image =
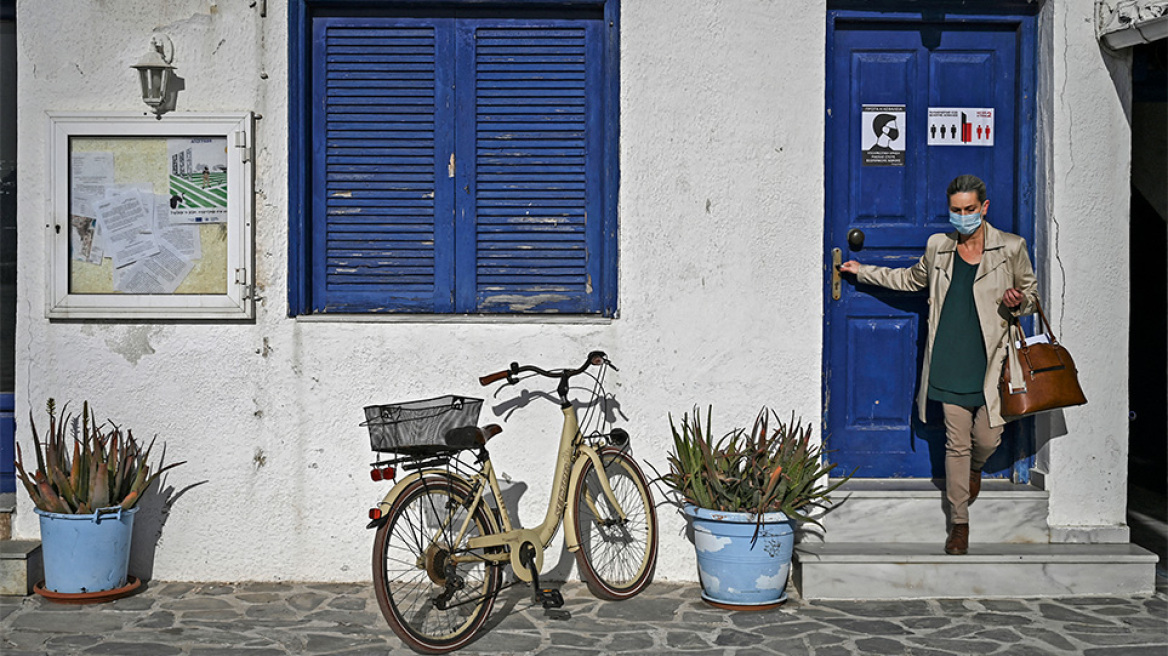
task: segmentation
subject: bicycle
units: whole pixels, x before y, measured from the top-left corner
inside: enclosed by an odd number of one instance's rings
[[[480,377],[483,387],[502,380],[513,386],[526,374],[556,379],[563,423],[550,498],[543,523],[530,529],[515,525],[506,509],[486,442],[503,430],[498,425],[475,426],[482,400],[451,396],[421,402],[365,408],[374,449],[395,454],[372,464],[374,480],[396,480],[397,468],[412,472],[396,484],[370,514],[369,528],[377,528],[373,552],[374,581],[379,607],[393,631],[413,650],[443,654],[468,645],[485,623],[499,592],[521,582],[533,585],[533,602],[552,609],[564,605],[560,590],[539,585],[544,553],[562,522],[566,549],[575,555],[580,573],[593,595],[606,600],[624,600],[641,592],[651,580],[657,557],[657,526],[653,500],[642,470],[627,452],[628,433],[621,429],[583,434],[575,406],[568,398],[572,378],[598,366],[590,409],[604,401],[602,382],[606,369],[615,368],[603,352],[593,351],[580,368],[545,370],[535,366],[512,363],[508,369]],[[509,563],[517,580],[503,586],[502,571]]]

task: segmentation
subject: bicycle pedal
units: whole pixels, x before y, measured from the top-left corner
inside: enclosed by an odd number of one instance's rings
[[[560,590],[553,588],[545,588],[537,590],[536,596],[536,601],[541,604],[546,609],[561,608],[564,604],[564,600]]]

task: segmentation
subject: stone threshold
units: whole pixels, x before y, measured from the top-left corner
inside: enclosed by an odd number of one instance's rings
[[[904,497],[911,498],[944,496],[944,479],[851,479],[831,494],[835,497],[843,498],[850,497]],[[1032,485],[1016,484],[1006,479],[983,479],[981,494],[1004,498],[1017,497],[1021,498],[1050,497],[1048,492]]]
[[[1024,563],[1156,563],[1157,556],[1138,546],[1130,544],[1061,544],[971,543],[968,554],[959,556],[946,555],[941,544],[903,542],[899,543],[829,543],[818,544],[799,544],[795,546],[796,560],[805,561],[863,563],[993,563],[1019,562]]]
[[[796,545],[793,579],[803,598],[816,600],[935,599],[1024,598],[1151,594],[1154,590],[1156,556],[1138,546],[1127,544],[1069,544],[971,543],[968,555],[945,555],[941,541],[928,543],[878,542],[872,541]]]

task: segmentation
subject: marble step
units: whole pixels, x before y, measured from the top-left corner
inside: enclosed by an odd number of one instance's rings
[[[1034,597],[1153,594],[1155,587],[1156,555],[1134,544],[1007,544],[979,542],[975,537],[966,556],[946,556],[941,542],[934,544],[894,543],[829,543],[796,545],[793,579],[802,597],[809,600]]]
[[[830,511],[818,517],[824,529],[805,522],[799,540],[805,543],[861,542],[942,544],[947,536],[947,505],[942,480],[916,479],[853,479],[832,494],[834,504]],[[1050,541],[1050,532],[1047,524],[1048,492],[1026,485],[1016,485],[1006,480],[985,479],[978,499],[969,507],[971,531],[978,541],[997,543],[1046,543]]]
[[[40,540],[0,540],[0,596],[25,596],[33,593],[33,586],[43,578],[43,559]]]

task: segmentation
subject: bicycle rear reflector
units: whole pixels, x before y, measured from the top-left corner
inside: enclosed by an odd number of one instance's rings
[[[379,520],[382,516],[382,512],[380,508],[371,508],[368,514],[370,520]]]
[[[373,468],[371,471],[371,477],[374,482],[385,480],[393,480],[396,474],[395,468],[391,466],[389,466],[382,468]]]

